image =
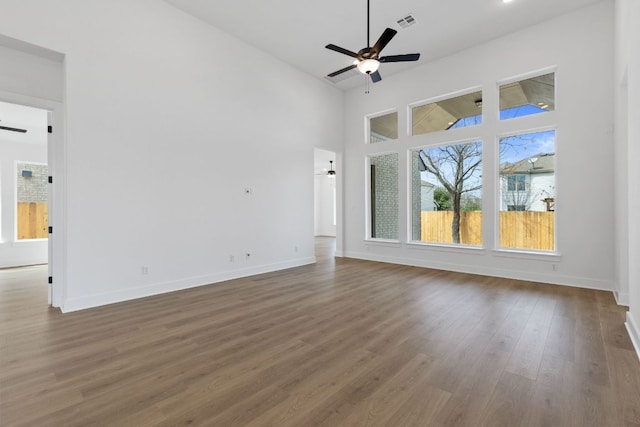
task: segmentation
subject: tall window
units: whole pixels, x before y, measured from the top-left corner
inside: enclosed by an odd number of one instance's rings
[[[370,144],[384,142],[398,139],[398,112],[392,112],[386,114],[369,117],[369,136],[368,141]]]
[[[482,141],[475,141],[412,150],[412,240],[420,242],[473,245],[482,245]]]
[[[47,189],[48,170],[47,165],[40,164],[17,162],[17,181],[16,232],[18,240],[44,238],[48,238],[48,187]]]
[[[398,230],[398,157],[397,153],[369,156],[370,178],[370,237],[376,239],[382,239],[397,240],[399,235]]]
[[[509,248],[548,251],[555,251],[555,130],[549,130],[532,133],[520,134],[501,138],[499,143],[500,159],[499,173],[500,177],[500,247]]]
[[[412,125],[412,135],[417,135],[477,125],[482,122],[482,91],[476,92],[464,95],[426,104],[413,106],[411,109]]]

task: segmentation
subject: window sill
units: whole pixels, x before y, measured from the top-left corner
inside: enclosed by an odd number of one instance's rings
[[[443,244],[423,242],[417,242],[413,241],[407,243],[407,247],[411,249],[418,250],[424,249],[426,248],[455,253],[471,253],[475,254],[484,255],[485,251],[484,247],[477,246],[463,245]]]
[[[365,239],[365,244],[368,245],[375,246],[396,247],[400,247],[402,243],[398,240],[388,239]]]
[[[528,250],[500,249],[496,249],[492,251],[493,256],[517,259],[537,260],[551,262],[556,262],[562,260],[562,255],[556,252],[526,251]]]
[[[9,243],[13,246],[26,246],[40,244],[48,242],[48,238],[39,238],[37,239],[24,239],[8,242],[3,242],[5,243]]]

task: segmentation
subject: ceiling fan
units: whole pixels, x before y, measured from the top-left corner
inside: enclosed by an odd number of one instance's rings
[[[335,177],[336,173],[336,172],[333,168],[333,160],[330,160],[330,168],[329,170],[325,169],[322,169],[322,172],[314,174],[315,175],[325,175],[331,177],[329,178]]]
[[[378,82],[382,79],[378,70],[380,63],[407,62],[416,61],[420,58],[420,53],[398,55],[380,56],[381,52],[397,33],[397,31],[387,27],[372,48],[370,45],[370,0],[367,0],[367,46],[356,53],[335,45],[331,44],[326,45],[326,48],[351,57],[355,59],[354,64],[329,74],[327,77],[333,77],[356,68],[364,74],[370,75],[371,79],[374,83]]]

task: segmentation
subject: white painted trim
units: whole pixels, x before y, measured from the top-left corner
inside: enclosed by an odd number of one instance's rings
[[[640,329],[637,323],[632,316],[631,312],[627,312],[627,320],[625,324],[627,330],[631,340],[633,344],[639,359],[640,359]]]
[[[575,287],[598,290],[613,291],[613,283],[609,281],[595,279],[583,277],[567,276],[566,275],[537,273],[526,271],[489,268],[481,266],[470,266],[470,265],[428,260],[421,260],[393,257],[381,255],[352,252],[346,252],[345,257],[372,261],[436,269],[456,272],[520,280]]]
[[[365,245],[378,246],[395,247],[393,248],[399,247],[401,246],[401,242],[399,240],[391,239],[371,238],[369,239],[365,239]]]
[[[131,288],[114,292],[106,293],[79,298],[66,301],[61,308],[63,313],[67,313],[105,305],[117,303],[186,289],[209,285],[235,279],[291,268],[312,264],[316,262],[315,257],[309,257],[278,263],[259,266],[216,274],[192,277],[173,281],[163,282]]]
[[[614,291],[613,293],[617,304],[621,306],[624,306],[629,307],[630,303],[629,296],[629,294],[625,292]]]

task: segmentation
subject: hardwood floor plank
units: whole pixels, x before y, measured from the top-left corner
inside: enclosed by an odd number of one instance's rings
[[[488,403],[485,409],[482,421],[479,425],[490,427],[509,427],[515,425],[528,417],[532,409],[529,404],[531,399],[533,389],[534,381],[516,374],[504,371],[500,378]]]
[[[171,426],[180,425],[263,426],[481,426],[640,426],[640,366],[624,327],[625,312],[607,292],[331,257],[334,239],[319,238],[316,264],[63,315],[46,306],[46,266],[0,271],[0,426]]]

